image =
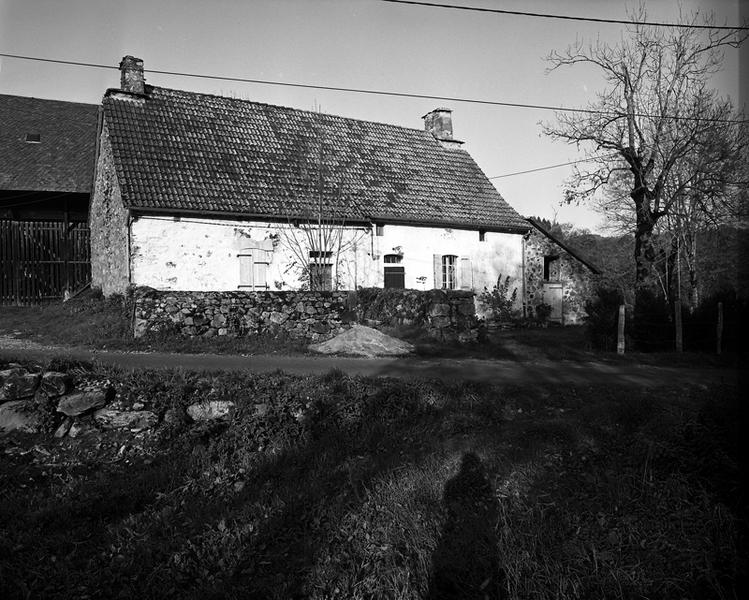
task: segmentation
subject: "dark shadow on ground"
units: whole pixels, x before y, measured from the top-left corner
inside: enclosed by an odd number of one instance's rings
[[[427,599],[432,600],[463,599],[483,599],[498,600],[505,597],[505,575],[499,563],[499,551],[496,530],[499,507],[481,460],[474,452],[468,452],[463,457],[460,472],[446,484],[443,499],[449,516],[432,559],[432,572]]]

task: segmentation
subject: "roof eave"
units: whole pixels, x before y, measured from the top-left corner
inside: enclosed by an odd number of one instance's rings
[[[526,234],[530,227],[519,225],[512,225],[504,226],[493,224],[445,221],[387,218],[367,217],[346,219],[345,224],[353,226],[369,226],[374,223],[381,225],[396,225],[422,227],[446,228],[501,233]],[[223,218],[231,220],[250,220],[276,222],[306,221],[310,219],[309,215],[292,215],[284,216],[238,211],[224,211],[196,209],[148,207],[142,207],[131,205],[127,207],[134,215],[145,216],[149,214],[156,214],[170,216],[180,216],[185,215],[194,217]]]
[[[536,229],[580,262],[590,269],[593,273],[597,275],[601,274],[600,269],[583,257],[576,251],[568,246],[545,229],[532,218],[525,219]]]

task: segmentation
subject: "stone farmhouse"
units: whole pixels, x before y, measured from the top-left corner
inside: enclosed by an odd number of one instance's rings
[[[174,291],[207,291],[328,289],[351,290],[363,287],[471,290],[481,292],[508,274],[517,285],[519,309],[525,292],[524,278],[532,260],[542,265],[545,259],[538,252],[524,257],[526,241],[533,227],[504,200],[453,134],[451,110],[441,107],[424,116],[424,129],[413,129],[228,98],[146,85],[142,60],[127,55],[121,63],[121,88],[107,90],[101,106],[95,180],[90,215],[93,284],[108,294],[124,292],[131,285]],[[543,301],[536,285],[533,298]]]
[[[5,95],[0,95],[0,304],[34,304],[58,300],[88,284],[90,280],[88,212],[94,169],[98,109],[96,105]]]

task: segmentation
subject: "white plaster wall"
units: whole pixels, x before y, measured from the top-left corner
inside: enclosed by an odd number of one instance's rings
[[[140,217],[131,225],[131,271],[133,283],[165,290],[237,290],[240,280],[238,253],[261,242],[266,247],[273,247],[272,257],[267,278],[269,289],[299,289],[301,272],[295,265],[295,257],[283,240],[289,236],[278,235],[281,229],[290,229],[290,225],[189,218],[175,219],[168,217]],[[406,287],[416,289],[434,289],[434,255],[450,254],[471,259],[473,289],[479,292],[494,285],[499,275],[509,275],[516,283],[521,296],[522,235],[486,232],[484,242],[479,241],[479,231],[386,225],[382,237],[362,229],[346,230],[343,245],[349,247],[341,255],[336,269],[340,289],[354,289],[358,287],[382,287],[384,282],[384,255],[402,253]],[[275,234],[277,241],[270,245]]]
[[[522,269],[522,235],[486,232],[484,242],[480,241],[478,231],[405,226],[386,225],[382,236],[373,236],[373,244],[378,260],[370,262],[373,272],[369,276],[369,285],[382,287],[384,279],[383,255],[402,252],[406,287],[416,289],[430,289],[441,286],[441,281],[436,285],[434,279],[434,255],[451,255],[471,259],[473,289],[479,291],[493,286],[500,274],[520,281]],[[420,276],[426,278],[423,282],[419,280]],[[462,263],[458,260],[458,269]],[[462,276],[458,273],[458,282]]]

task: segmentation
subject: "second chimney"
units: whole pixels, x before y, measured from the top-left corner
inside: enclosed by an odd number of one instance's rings
[[[145,84],[143,60],[129,55],[123,58],[119,66],[121,73],[121,90],[127,92],[141,94],[145,94]]]
[[[461,142],[453,138],[452,116],[451,116],[452,110],[447,108],[436,108],[423,116],[426,131],[430,133],[445,147],[460,147]]]

